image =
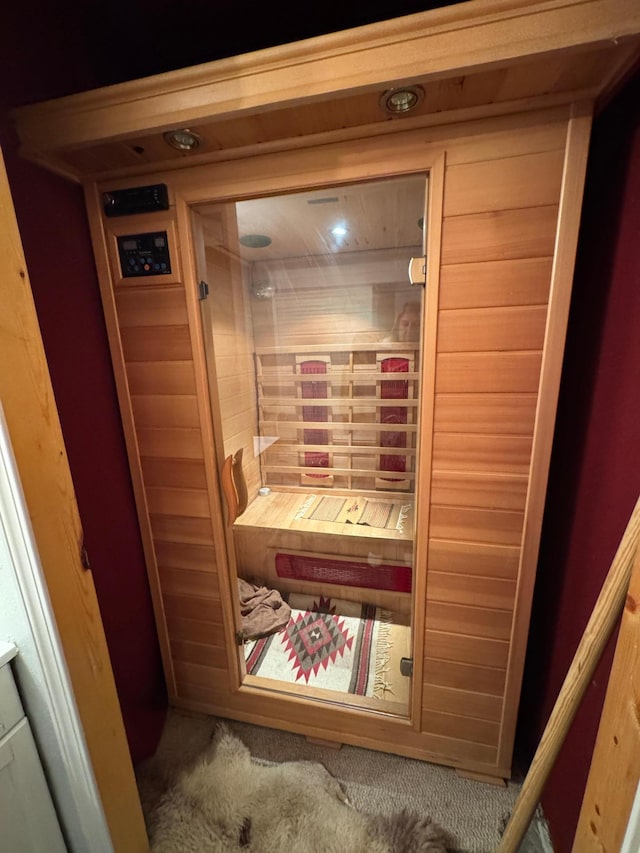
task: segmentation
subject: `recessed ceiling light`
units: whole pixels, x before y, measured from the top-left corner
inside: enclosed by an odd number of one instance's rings
[[[266,235],[258,234],[248,234],[240,237],[239,242],[244,246],[250,248],[264,248],[268,246],[272,243],[272,239]]]
[[[200,136],[196,133],[187,128],[165,132],[164,137],[165,142],[170,146],[181,151],[192,151],[199,147],[202,141]]]
[[[339,225],[331,228],[331,234],[338,237],[346,236],[347,232],[347,228],[343,225]]]
[[[381,97],[379,102],[381,107],[388,113],[392,115],[402,115],[407,113],[416,107],[424,98],[424,90],[418,86],[386,90]]]

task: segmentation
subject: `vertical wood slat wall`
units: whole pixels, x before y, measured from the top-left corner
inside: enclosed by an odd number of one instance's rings
[[[497,763],[522,536],[531,456],[564,154],[564,139],[559,135],[553,150],[533,151],[492,159],[480,158],[459,164],[449,157],[445,178],[438,321],[432,475],[421,731],[469,741],[486,749],[486,758]]]
[[[156,610],[161,609],[159,625],[164,627],[169,648],[170,666],[165,663],[170,696],[214,703],[229,691],[229,675],[218,579],[219,564],[215,546],[204,457],[214,449],[204,447],[200,427],[202,401],[197,399],[193,352],[184,287],[179,275],[150,284],[136,279],[121,280],[113,290],[132,415],[132,424],[139,455],[139,470],[145,497],[153,559],[148,561],[151,574],[156,569],[160,601],[155,601]],[[150,219],[142,229],[158,230],[158,222]]]

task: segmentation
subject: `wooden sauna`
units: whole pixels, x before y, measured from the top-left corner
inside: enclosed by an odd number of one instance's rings
[[[475,1],[26,108],[16,118],[25,154],[84,185],[169,695],[176,706],[448,764],[481,778],[509,777],[560,376],[592,111],[637,61],[640,23],[631,3],[616,0],[528,3]],[[407,698],[341,695],[306,682],[290,684],[249,674],[241,632],[237,577],[250,578],[281,592],[360,602],[392,612],[406,628],[402,668]],[[330,207],[359,211],[340,251],[330,244],[323,217]],[[413,91],[416,109],[394,117],[380,107],[386,92]],[[199,146],[190,152],[167,146],[165,132],[186,129],[196,134]],[[419,317],[411,336],[398,339],[392,326],[408,304]],[[242,243],[271,227],[273,244]],[[294,245],[312,212],[302,249]],[[277,251],[284,232],[293,243]]]

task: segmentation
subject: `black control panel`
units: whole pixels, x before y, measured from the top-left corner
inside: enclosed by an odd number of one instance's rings
[[[171,273],[171,267],[166,230],[148,233],[131,235],[124,235],[117,238],[122,277],[142,277],[167,274]]]
[[[103,208],[106,216],[111,217],[123,216],[169,209],[168,189],[166,183],[146,186],[129,188],[104,192],[102,197],[103,201]]]

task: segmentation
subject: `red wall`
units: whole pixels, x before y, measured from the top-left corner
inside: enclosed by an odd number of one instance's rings
[[[640,112],[640,79],[639,75],[595,121],[589,164],[560,403],[543,532],[531,636],[519,725],[519,742],[530,757],[542,733],[640,491]],[[570,853],[606,688],[614,644],[612,639],[589,687],[543,794],[543,806],[551,827],[556,853]]]
[[[280,15],[273,15],[273,7],[234,0],[192,0],[188,16],[178,0],[114,0],[98,4],[82,0],[26,0],[3,7],[0,28],[0,70],[4,87],[0,92],[0,136],[69,460],[125,725],[134,762],[154,751],[166,711],[166,694],[111,367],[81,189],[21,159],[6,111],[13,107],[193,64],[439,5],[446,5],[446,0],[425,4],[417,0],[397,0],[392,4],[359,0],[338,12],[318,7],[313,14],[299,16],[299,5],[291,0],[279,2]]]
[[[565,365],[518,734],[518,751],[525,759],[533,754],[640,488],[640,361],[638,251],[640,240],[640,146],[637,115],[640,92],[637,80],[595,123]],[[80,189],[18,159],[11,136],[4,130],[2,140],[71,465],[133,758],[141,757],[153,748],[164,714],[165,697],[120,424]],[[154,21],[154,40],[138,42],[138,53],[113,47],[122,20],[145,9],[149,0],[124,0],[96,6],[75,0],[24,2],[4,9],[0,38],[0,68],[5,89],[0,107],[38,100],[144,74],[224,55],[229,45],[213,26],[197,26],[197,12],[212,17],[211,4],[193,4],[192,28],[178,39],[166,24],[169,0],[156,4],[162,13]],[[594,678],[545,791],[544,802],[558,853],[569,852],[606,685],[611,648]],[[309,16],[299,37],[366,22],[368,13],[358,10],[358,20],[342,20],[338,12],[317,24]],[[232,47],[237,52],[282,41],[280,29],[271,38],[267,25],[244,33]],[[411,3],[380,3],[370,8],[369,19],[414,11]],[[231,13],[234,3],[216,4],[216,15]]]
[[[5,113],[0,130],[0,136],[67,451],[132,758],[136,761],[154,752],[166,712],[166,695],[118,408],[81,188],[21,159]],[[83,59],[82,46],[71,30],[60,30],[62,23],[57,13],[30,15],[24,6],[13,4],[3,12],[3,25],[0,29],[0,71],[3,82],[0,107],[4,112],[10,106],[91,87],[94,81]]]

